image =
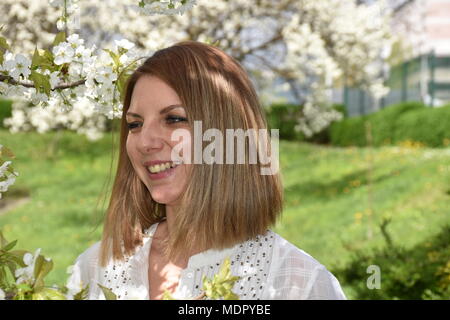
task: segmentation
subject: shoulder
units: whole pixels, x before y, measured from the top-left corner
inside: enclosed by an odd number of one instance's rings
[[[66,285],[69,290],[69,293],[73,296],[79,292],[87,285],[91,282],[96,279],[97,271],[99,264],[99,257],[101,242],[99,241],[90,247],[78,256],[73,265],[69,267],[70,276],[68,280]]]
[[[290,263],[295,265],[301,262],[304,269],[308,269],[313,270],[313,269],[323,267],[323,265],[317,260],[308,253],[301,249],[273,231],[268,231],[273,235],[274,239],[274,249],[277,256],[277,259],[283,261],[285,265]]]
[[[80,254],[76,260],[76,264],[77,263],[84,266],[95,264],[99,261],[99,256],[101,244],[101,240],[97,242]]]
[[[326,269],[326,267],[308,253],[288,241],[273,231],[270,231],[274,238],[273,244],[274,248],[271,272],[272,288],[279,299],[346,299],[344,294],[338,281],[333,274]]]

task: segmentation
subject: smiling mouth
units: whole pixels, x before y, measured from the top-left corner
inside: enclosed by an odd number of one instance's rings
[[[176,167],[180,164],[172,162],[171,162],[165,162],[167,163],[163,163],[151,166],[148,166],[147,169],[151,174],[155,174],[163,172]]]

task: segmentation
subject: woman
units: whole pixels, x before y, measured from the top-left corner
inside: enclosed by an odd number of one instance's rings
[[[274,225],[282,210],[282,187],[279,173],[275,170],[270,174],[261,174],[262,162],[251,163],[251,147],[234,153],[227,139],[226,151],[219,142],[216,146],[213,158],[227,151],[227,162],[197,158],[199,154],[207,158],[206,141],[190,136],[180,139],[173,139],[179,133],[193,133],[194,124],[200,123],[203,129],[225,134],[229,129],[262,130],[267,128],[266,121],[254,89],[245,71],[235,60],[214,46],[186,40],[157,52],[135,71],[128,83],[121,125],[120,153],[117,172],[105,221],[102,241],[96,244],[78,257],[68,287],[89,285],[89,299],[105,299],[99,284],[112,290],[119,299],[162,299],[165,291],[178,299],[191,299],[202,295],[202,276],[212,278],[227,257],[231,262],[231,274],[240,277],[231,290],[242,299],[346,299],[338,282],[317,260],[268,229]],[[258,152],[269,145],[268,136],[258,139],[250,134],[246,146],[258,141]],[[245,163],[231,161],[245,153]],[[174,160],[174,150],[183,150],[178,153],[178,162]]]

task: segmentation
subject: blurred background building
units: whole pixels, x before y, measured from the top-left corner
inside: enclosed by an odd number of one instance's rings
[[[390,56],[383,69],[386,86],[390,89],[388,94],[380,99],[375,99],[359,88],[346,88],[333,92],[333,101],[345,104],[350,116],[360,115],[374,112],[391,104],[406,101],[420,101],[432,107],[438,107],[450,101],[450,0],[389,0],[389,4],[392,9],[392,30],[395,37]],[[371,1],[360,1],[369,3]]]

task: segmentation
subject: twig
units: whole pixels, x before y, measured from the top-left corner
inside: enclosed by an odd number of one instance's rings
[[[21,85],[28,88],[33,88],[36,86],[32,83],[17,81],[10,76],[0,75],[0,82],[6,82],[12,85]],[[66,89],[76,87],[82,85],[86,82],[86,78],[72,83],[66,83],[60,84],[51,89],[53,91],[59,89]]]
[[[387,227],[390,222],[391,222],[391,218],[384,218],[381,223],[380,225],[380,229],[384,238],[386,242],[388,247],[392,247],[393,245],[392,239],[390,235],[387,230]]]

